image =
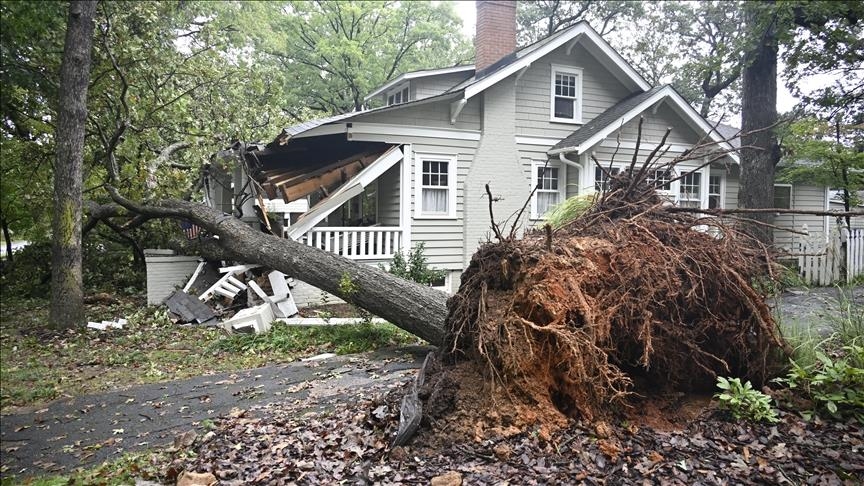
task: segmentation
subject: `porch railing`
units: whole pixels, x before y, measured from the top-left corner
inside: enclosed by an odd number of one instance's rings
[[[395,253],[401,249],[402,237],[402,227],[385,227],[373,226],[371,227],[317,227],[310,230],[302,239],[305,244],[348,258],[358,260],[391,259]]]

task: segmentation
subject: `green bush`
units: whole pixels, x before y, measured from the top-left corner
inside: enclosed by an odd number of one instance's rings
[[[815,349],[816,363],[804,365],[792,360],[792,368],[785,379],[778,380],[788,385],[790,389],[800,390],[808,398],[814,402],[816,409],[811,411],[803,411],[806,418],[816,412],[825,411],[834,418],[851,417],[864,424],[864,345],[860,338],[852,340],[849,345],[843,346],[830,356],[821,350]]]
[[[431,286],[434,282],[441,280],[445,276],[445,272],[440,270],[436,270],[429,267],[427,260],[424,254],[425,250],[425,244],[421,242],[416,245],[414,249],[409,251],[407,259],[400,250],[395,254],[388,270],[381,266],[381,268],[398,277],[425,285]]]
[[[718,377],[717,385],[722,391],[714,395],[719,401],[720,408],[731,412],[736,419],[742,420],[775,422],[779,421],[776,411],[771,406],[771,397],[753,388],[749,381],[742,384],[739,378],[730,378]]]

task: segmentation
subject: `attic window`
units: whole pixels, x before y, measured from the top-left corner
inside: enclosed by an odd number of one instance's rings
[[[570,123],[582,123],[582,68],[558,66],[553,65],[551,72],[551,121]]]
[[[387,92],[387,106],[408,102],[409,100],[409,83],[404,83],[391,90]]]

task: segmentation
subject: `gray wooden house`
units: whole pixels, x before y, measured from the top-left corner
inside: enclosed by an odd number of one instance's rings
[[[516,49],[515,2],[481,1],[477,5],[476,64],[405,73],[372,92],[366,99],[370,108],[288,127],[264,148],[244,154],[247,161],[253,167],[263,200],[248,199],[246,215],[254,214],[253,205],[265,205],[269,219],[281,222],[283,235],[349,258],[371,263],[388,262],[396,251],[409,249],[422,241],[429,264],[448,273],[442,289],[453,292],[475,249],[490,236],[489,204],[484,185],[490,184],[496,218],[502,221],[517,212],[537,185],[524,226],[541,222],[546,212],[566,198],[600,188],[605,181],[593,158],[607,166],[615,153],[613,171],[621,170],[630,160],[636,147],[637,120],[644,118],[640,153],[647,156],[670,127],[664,161],[700,144],[711,143],[715,151],[729,152],[703,168],[705,159],[694,159],[675,168],[687,176],[661,187],[676,205],[706,208],[736,208],[739,184],[739,161],[728,136],[699,115],[671,86],[652,86],[585,21],[531,45]],[[806,185],[777,185],[776,206],[823,210],[829,205],[827,187]],[[798,229],[805,225],[813,238],[826,238],[829,221],[825,217],[784,215],[777,219],[778,224]],[[791,244],[796,235],[779,231],[775,238],[780,245]],[[301,303],[315,296],[300,287],[295,298]],[[658,180],[669,175],[657,172]]]

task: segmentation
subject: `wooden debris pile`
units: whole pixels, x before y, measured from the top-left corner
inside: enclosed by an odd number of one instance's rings
[[[208,262],[202,261],[184,287],[171,293],[164,301],[175,322],[220,325],[229,331],[262,333],[269,330],[272,322],[277,318],[286,318],[296,315],[298,310],[293,298],[285,274],[277,271],[267,271],[258,265],[243,265],[223,266],[218,262]],[[217,318],[224,318],[224,322],[217,324]]]

